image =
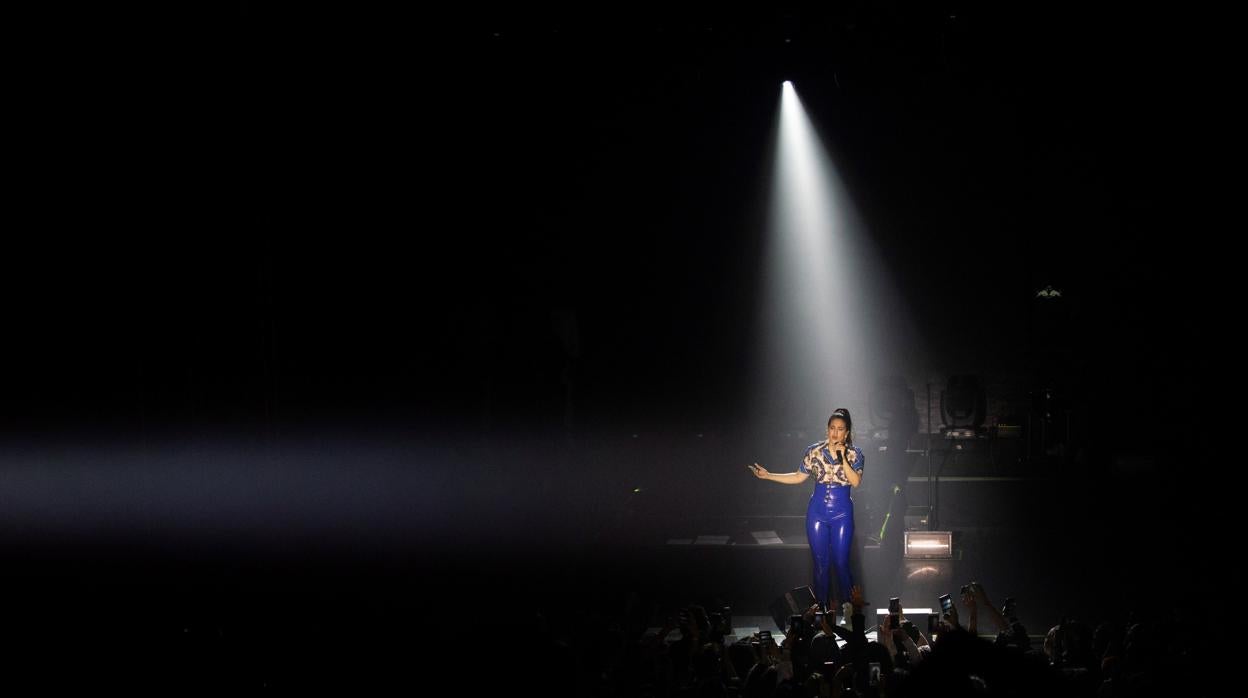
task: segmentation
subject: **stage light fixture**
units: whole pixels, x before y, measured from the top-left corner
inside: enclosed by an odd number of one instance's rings
[[[904,535],[904,558],[911,559],[952,559],[952,533],[948,531],[906,531]]]

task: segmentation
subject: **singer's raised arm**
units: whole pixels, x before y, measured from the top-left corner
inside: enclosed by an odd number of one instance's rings
[[[790,473],[765,473],[759,477],[784,484],[800,484],[806,481],[810,474],[806,472],[792,472]]]

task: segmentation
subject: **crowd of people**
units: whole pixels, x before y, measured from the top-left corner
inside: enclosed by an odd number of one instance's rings
[[[903,615],[880,615],[880,625],[868,628],[862,589],[853,587],[850,618],[837,620],[837,607],[815,604],[792,618],[779,643],[767,629],[742,637],[733,632],[730,608],[707,612],[703,605],[690,604],[667,618],[657,633],[648,625],[656,610],[632,592],[622,612],[613,616],[597,611],[586,615],[537,612],[540,666],[560,667],[565,695],[666,697],[673,696],[768,698],[894,697],[943,695],[1120,697],[1125,696],[1204,695],[1204,681],[1195,662],[1193,634],[1176,615],[1162,612],[1094,623],[1072,618],[1059,619],[1042,637],[1030,635],[1006,607],[997,609],[981,585],[972,584],[961,592],[961,612],[954,603],[929,632]]]

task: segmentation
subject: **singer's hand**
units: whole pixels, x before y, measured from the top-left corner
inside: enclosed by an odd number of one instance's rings
[[[843,452],[838,452],[840,466],[839,464],[837,469],[841,472],[838,476],[848,482],[851,487],[856,487],[860,485],[861,481],[861,471],[854,466],[858,458],[857,450],[849,449]]]

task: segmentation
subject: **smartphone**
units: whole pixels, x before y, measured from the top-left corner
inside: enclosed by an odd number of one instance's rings
[[[869,662],[869,684],[872,686],[878,686],[880,678],[880,674],[881,664],[878,662]]]
[[[939,597],[942,613],[947,614],[953,609],[953,603],[949,594],[944,594]]]
[[[906,621],[902,623],[902,630],[916,643],[919,641],[919,629],[910,621]]]
[[[817,628],[821,628],[824,621],[824,613],[816,611],[814,618],[814,623]]]
[[[898,614],[901,612],[900,599],[899,597],[892,597],[889,601],[889,614]]]
[[[772,640],[772,636],[771,631],[767,630],[761,630],[759,633],[760,638],[760,642],[765,644]]]

